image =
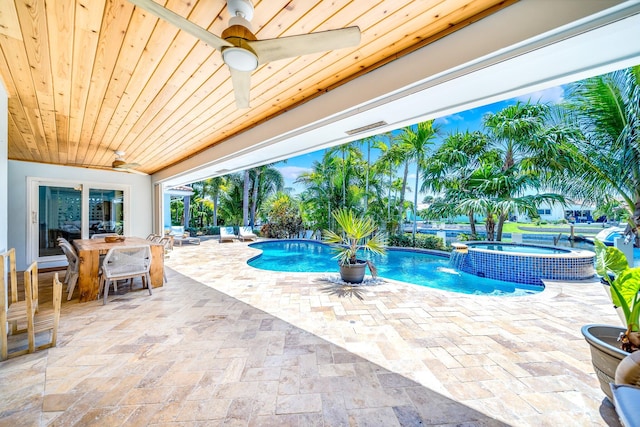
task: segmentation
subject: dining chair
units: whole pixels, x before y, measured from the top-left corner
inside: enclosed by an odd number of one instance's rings
[[[24,279],[25,299],[11,303],[6,308],[5,303],[7,297],[6,292],[6,287],[4,283],[0,287],[0,324],[1,342],[0,359],[5,360],[9,357],[19,356],[28,353],[32,348],[32,332],[34,329],[34,316],[38,308],[38,295],[37,290],[38,286],[37,267],[37,262],[33,262],[24,272]],[[12,336],[26,331],[28,335],[29,344],[28,348],[11,352],[8,351],[8,338],[7,323],[12,324]],[[0,255],[0,263],[2,278],[4,275],[5,259],[13,257],[13,262],[9,261],[10,265],[13,264],[12,277],[15,277],[15,251],[12,249]],[[12,291],[12,295],[11,299],[13,300],[13,293],[17,294],[17,283],[16,286],[16,292]]]
[[[134,245],[130,246],[121,246],[110,248],[104,259],[101,269],[100,289],[98,295],[103,294],[103,306],[107,303],[109,288],[113,285],[116,292],[117,281],[129,279],[131,284],[134,278],[140,277],[143,283],[143,287],[147,286],[150,296],[152,293],[152,287],[149,273],[152,257],[149,245]]]
[[[37,350],[40,350],[56,346],[61,307],[62,295],[62,284],[59,279],[58,273],[55,272],[53,280],[53,291],[52,308],[47,310],[40,310],[36,313],[30,309],[30,298],[26,298],[28,308],[26,312],[31,313],[31,319],[28,319],[28,352],[32,353]],[[34,286],[27,286],[28,281],[37,285],[37,276],[38,272],[37,267],[37,263],[34,262],[28,271],[25,271],[25,288],[28,294]],[[42,344],[36,346],[36,336],[43,332],[50,332],[49,339]]]
[[[73,293],[79,277],[79,259],[74,247],[67,243],[61,242],[58,244],[63,251],[67,259],[68,265],[64,281],[67,285],[67,294],[68,292],[67,301],[71,300]]]
[[[13,248],[0,254],[0,333],[1,337],[0,360],[6,360],[9,356],[24,354],[24,352],[16,352],[9,354],[7,339],[9,332],[7,325],[11,325],[11,333],[15,334],[19,332],[18,323],[26,323],[26,301],[17,302],[17,282],[15,256],[15,251]],[[10,285],[11,291],[11,297],[9,300],[8,291]],[[5,279],[9,280],[10,284],[8,287]]]

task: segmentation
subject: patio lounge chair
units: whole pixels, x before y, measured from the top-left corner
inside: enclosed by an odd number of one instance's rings
[[[252,227],[245,226],[241,226],[240,228],[239,226],[238,238],[243,241],[248,240],[257,240],[258,236],[254,234],[251,228]]]
[[[197,237],[191,237],[189,233],[184,231],[184,226],[171,226],[171,231],[168,235],[173,236],[173,243],[182,246],[182,243],[185,242],[195,244],[200,244],[200,239]]]
[[[234,241],[237,237],[234,233],[234,227],[220,227],[220,242],[227,241]]]

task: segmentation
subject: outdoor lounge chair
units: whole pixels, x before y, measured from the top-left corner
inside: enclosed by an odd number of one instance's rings
[[[241,226],[240,228],[239,226],[238,238],[241,240],[257,240],[258,236],[254,234],[251,228],[252,227],[245,226]]]
[[[227,241],[234,241],[237,237],[234,233],[234,227],[220,227],[220,242]]]
[[[191,237],[189,233],[184,230],[184,226],[171,226],[171,231],[168,235],[173,236],[173,244],[179,244],[181,247],[183,242],[195,244],[200,244],[200,238],[196,237]]]

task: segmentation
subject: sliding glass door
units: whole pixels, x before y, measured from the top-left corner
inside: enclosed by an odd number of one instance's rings
[[[96,189],[91,188],[89,191],[89,236],[94,234],[111,233],[123,234],[124,221],[123,200],[124,191],[118,190]]]
[[[50,262],[55,265],[66,260],[57,243],[57,238],[62,237],[71,242],[75,239],[88,238],[97,233],[110,233],[125,234],[128,230],[126,218],[127,210],[126,206],[128,187],[115,188],[102,184],[80,182],[48,181],[30,178],[30,225],[28,229],[28,251],[33,259],[43,263]]]
[[[38,207],[37,222],[38,228],[37,239],[38,259],[64,254],[57,244],[57,238],[62,237],[70,241],[81,237],[82,203],[82,194],[79,188],[59,186],[39,185],[38,190]]]

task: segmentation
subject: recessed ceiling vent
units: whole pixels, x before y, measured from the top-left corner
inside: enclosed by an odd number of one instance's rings
[[[360,133],[373,129],[377,128],[382,127],[388,124],[384,121],[380,121],[375,123],[374,123],[358,128],[346,131],[346,134],[350,135],[354,135]]]

